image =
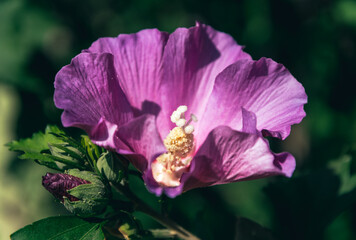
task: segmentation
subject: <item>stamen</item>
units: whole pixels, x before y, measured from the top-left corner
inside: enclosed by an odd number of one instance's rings
[[[197,117],[193,114],[190,115],[190,120],[189,118],[188,123],[187,121],[185,125],[189,125],[192,121],[197,122],[198,121]]]
[[[178,107],[176,111],[181,113],[185,113],[187,111],[187,107],[188,106],[182,105]]]
[[[192,114],[190,116],[193,121],[196,122],[198,121],[198,117],[197,119],[196,115]]]
[[[184,128],[184,132],[187,134],[192,134],[194,131],[194,126],[190,125],[189,125]]]
[[[178,119],[180,120],[176,121],[176,126],[178,127],[182,127],[186,124],[186,120],[184,119]]]
[[[194,144],[194,138],[193,134],[188,134],[180,127],[174,127],[176,128],[172,129],[164,141],[164,144],[168,152],[179,159],[187,157],[190,152],[192,151]]]
[[[177,111],[174,111],[171,116],[171,120],[174,124],[175,123],[180,119],[181,119],[181,113]]]
[[[152,164],[152,171],[154,179],[162,186],[171,187],[175,187],[180,185],[180,179],[183,173],[189,171],[189,167],[193,157],[191,156],[194,151],[194,126],[189,124],[193,121],[196,122],[198,118],[193,114],[191,114],[188,122],[185,118],[185,113],[187,110],[187,106],[182,105],[177,108],[172,114],[170,118],[172,122],[176,124],[177,127],[173,128],[168,135],[164,140],[164,144],[167,150],[167,152],[159,156]]]

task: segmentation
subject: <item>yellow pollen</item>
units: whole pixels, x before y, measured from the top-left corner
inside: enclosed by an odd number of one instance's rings
[[[190,118],[186,121],[185,114],[187,111],[187,106],[183,105],[177,108],[172,114],[170,118],[173,123],[175,123],[176,127],[172,129],[164,141],[167,152],[159,156],[151,165],[153,177],[161,186],[170,187],[176,187],[180,185],[180,179],[183,173],[189,171],[190,164],[193,158],[194,146],[194,126],[189,123],[198,121],[197,120],[196,116],[191,113]]]
[[[164,141],[164,144],[168,152],[168,154],[173,155],[176,160],[181,159],[187,157],[192,150],[193,150],[194,144],[194,136],[192,133],[188,134],[180,127],[174,127],[170,132]]]

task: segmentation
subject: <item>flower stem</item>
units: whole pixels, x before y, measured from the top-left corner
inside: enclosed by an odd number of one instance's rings
[[[200,240],[200,239],[179,225],[172,220],[167,217],[160,214],[149,206],[135,195],[127,188],[120,185],[115,185],[111,183],[111,184],[117,191],[125,196],[130,200],[132,201],[135,206],[135,209],[144,213],[150,216],[158,222],[169,229],[173,230],[179,238],[186,240]]]

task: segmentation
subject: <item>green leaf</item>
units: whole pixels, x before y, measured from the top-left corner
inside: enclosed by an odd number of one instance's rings
[[[52,143],[54,144],[63,143],[63,141],[50,134],[51,132],[60,133],[61,131],[55,126],[47,126],[45,133],[40,132],[33,134],[32,138],[22,139],[18,141],[13,141],[5,145],[9,146],[9,150],[23,153],[18,157],[21,159],[26,159],[33,160],[40,164],[56,170],[60,170],[61,166],[57,165],[55,161],[51,158],[49,154],[44,153],[49,152],[49,148],[48,143]]]
[[[99,171],[107,180],[111,182],[118,183],[121,181],[125,174],[124,167],[121,162],[113,153],[109,152],[104,152],[98,160],[97,163],[97,167]]]
[[[67,135],[63,132],[63,131],[59,133],[51,132],[51,134],[62,140],[62,141],[67,143],[70,147],[71,146],[76,149],[77,153],[79,151],[80,153],[78,154],[83,155],[87,154],[83,146],[80,142],[73,138]]]
[[[59,171],[63,171],[64,169],[73,168],[86,169],[84,162],[86,158],[85,151],[75,140],[65,135],[65,133],[56,126],[47,126],[45,133],[40,132],[36,133],[30,138],[13,141],[7,144],[10,150],[23,153],[18,157],[21,159],[25,159],[32,160],[40,164]]]
[[[104,149],[98,146],[93,143],[92,142],[87,135],[82,135],[81,144],[86,150],[87,153],[90,159],[94,162],[99,158],[101,154],[104,150]]]
[[[15,151],[23,152],[23,153],[20,157],[20,158],[25,159],[29,153],[40,153],[44,151],[49,149],[48,143],[62,143],[64,142],[53,135],[49,133],[54,132],[58,133],[62,131],[55,126],[47,126],[45,133],[40,132],[36,133],[34,133],[32,137],[26,139],[22,139],[18,141],[13,141],[7,144],[8,145],[10,150]],[[32,159],[32,156],[28,157]]]
[[[351,191],[356,188],[356,174],[352,175],[351,167],[352,165],[352,161],[356,161],[350,156],[352,155],[344,155],[340,157],[340,158],[330,162],[329,164],[329,168],[333,170],[336,175],[338,175],[341,181],[341,185],[339,191],[340,195]]]
[[[52,155],[63,158],[73,161],[83,162],[86,156],[76,148],[66,143],[64,144],[52,144],[48,143],[49,147],[52,154]]]
[[[37,221],[30,225],[28,225],[12,234],[11,236],[11,240],[78,240],[104,240],[105,238],[101,228],[102,223],[92,223],[88,222],[76,217],[72,216],[60,216],[58,217],[51,217]]]

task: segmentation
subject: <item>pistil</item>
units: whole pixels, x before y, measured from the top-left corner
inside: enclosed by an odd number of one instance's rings
[[[185,118],[185,113],[187,110],[187,106],[180,106],[171,114],[171,121],[176,124],[176,127],[172,129],[164,141],[164,144],[167,150],[167,152],[158,157],[152,164],[152,171],[154,179],[161,185],[167,187],[175,187],[180,185],[180,179],[183,173],[188,171],[192,158],[191,156],[194,151],[194,126],[189,124],[193,121],[196,122],[197,120],[196,116],[193,114],[190,115],[190,119],[187,121]]]

